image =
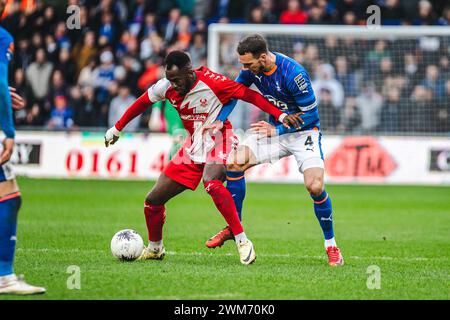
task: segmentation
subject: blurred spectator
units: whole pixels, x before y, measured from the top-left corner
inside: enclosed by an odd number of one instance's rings
[[[52,105],[53,107],[54,100],[56,96],[67,96],[68,92],[64,76],[62,70],[56,69],[55,69],[52,74],[51,79],[49,90],[47,97],[46,103],[44,107],[46,111],[50,112]]]
[[[335,61],[336,71],[336,79],[343,85],[344,91],[346,97],[356,97],[357,88],[357,84],[356,75],[354,72],[350,72],[348,68],[347,60],[345,56],[338,56]]]
[[[381,121],[379,130],[384,133],[390,133],[394,132],[399,131],[404,128],[401,128],[400,116],[406,111],[402,109],[401,100],[401,95],[399,89],[392,87],[388,89],[387,99],[381,110]]]
[[[139,77],[138,81],[138,85],[139,89],[143,91],[150,87],[150,86],[163,76],[164,72],[164,68],[158,63],[153,59],[149,59],[146,61],[144,73]]]
[[[155,32],[151,33],[149,36],[141,42],[141,46],[140,57],[141,60],[146,60],[151,58],[156,59],[157,57],[161,57],[162,53],[163,45],[163,41],[161,37]]]
[[[413,130],[415,132],[426,132],[433,129],[435,124],[431,122],[437,110],[435,98],[433,92],[430,88],[425,87],[421,85],[417,85],[412,93],[410,101],[409,110],[410,117],[409,118],[410,125],[409,130]]]
[[[154,13],[149,13],[145,15],[145,20],[142,28],[142,32],[141,37],[147,37],[152,33],[157,33],[158,31],[156,21],[156,17]],[[137,34],[134,32],[133,34],[136,36]]]
[[[70,55],[70,53],[69,49],[65,47],[66,48],[61,48],[58,59],[57,60],[56,68],[60,70],[64,71],[64,77],[69,85],[73,85],[76,79],[75,77],[76,73],[75,65]]]
[[[404,16],[404,13],[403,8],[401,5],[400,0],[386,0],[383,6],[381,11],[382,23],[385,25],[400,25]]]
[[[174,8],[170,10],[168,23],[165,25],[164,36],[164,41],[168,43],[168,44],[172,44],[175,40],[176,38],[176,34],[177,30],[176,30],[179,19],[180,19],[181,13],[179,8]]]
[[[356,25],[357,23],[357,18],[354,12],[353,11],[349,11],[345,13],[342,20],[344,25]]]
[[[72,88],[70,96],[72,100],[72,105],[74,109],[74,120],[77,125],[82,127],[97,126],[98,124],[97,118],[98,120],[100,113],[98,102],[96,102],[94,90],[92,86],[87,86],[82,90],[77,87]]]
[[[336,109],[333,103],[333,95],[329,87],[321,87],[318,90],[314,89],[320,104],[319,113],[320,113],[321,127],[329,132],[335,132],[337,128],[340,121],[340,110],[336,110]]]
[[[305,24],[308,20],[308,15],[306,12],[301,10],[300,0],[288,0],[287,9],[281,13],[280,19],[280,23],[285,24]]]
[[[342,85],[335,77],[335,72],[333,66],[330,64],[321,64],[318,68],[316,73],[315,80],[313,80],[312,85],[315,92],[319,92],[322,90],[327,90],[331,95],[330,99],[331,104],[334,109],[339,109],[343,107],[344,101],[344,90]],[[319,105],[323,104],[319,97]]]
[[[113,15],[109,12],[104,12],[102,15],[101,20],[101,24],[98,32],[99,38],[99,44],[103,46],[107,45],[111,45],[115,43],[115,40],[117,36],[117,31],[115,26],[113,23]]]
[[[438,98],[442,96],[444,94],[444,90],[443,83],[439,78],[439,70],[437,66],[435,65],[430,65],[426,67],[425,77],[422,81],[420,85],[431,90],[434,96]]]
[[[85,34],[82,44],[80,41],[73,49],[72,55],[77,67],[76,72],[77,76],[83,68],[88,65],[89,61],[96,57],[97,53],[97,49],[95,45],[95,33],[91,31]]]
[[[54,106],[51,112],[49,122],[48,120],[47,127],[48,129],[53,130],[69,129],[74,125],[73,118],[73,110],[68,106],[66,96],[56,96],[54,99]]]
[[[344,16],[349,12],[353,12],[355,17],[355,20],[359,21],[365,19],[366,17],[366,8],[370,5],[370,1],[366,0],[337,0],[336,3],[336,7],[338,14],[339,20],[342,21],[344,20]]]
[[[248,14],[249,1],[233,0],[210,0],[211,5],[210,8],[209,19],[212,21],[216,21],[222,18],[226,18],[234,22],[243,22],[244,19]]]
[[[358,108],[357,109],[356,101],[354,97],[348,97],[346,99],[341,122],[338,128],[344,132],[356,132],[356,129],[360,126],[361,120],[361,115]]]
[[[66,33],[66,23],[64,22],[59,22],[56,27],[55,34],[55,40],[59,48],[70,48],[70,42],[69,38]]]
[[[77,83],[82,89],[86,87],[94,87],[94,71],[96,67],[96,61],[94,57],[92,57],[88,62],[88,63],[81,71],[79,75]]]
[[[36,51],[36,61],[31,64],[26,71],[26,79],[32,90],[33,98],[42,104],[48,93],[49,87],[49,82],[54,65],[46,60],[46,53],[44,49],[41,48]]]
[[[449,26],[450,24],[450,5],[446,7],[442,13],[441,17],[438,20],[438,25],[445,26]]]
[[[263,23],[273,24],[278,22],[278,20],[276,15],[274,11],[274,7],[273,0],[261,0],[260,3],[260,7],[262,11],[263,19]]]
[[[93,80],[94,86],[98,91],[97,98],[101,103],[104,102],[107,97],[107,90],[110,83],[116,78],[114,73],[115,69],[114,60],[113,54],[109,51],[104,51],[100,56],[100,65],[94,69],[93,74]]]
[[[206,48],[204,38],[202,33],[195,33],[193,37],[193,42],[189,50],[189,53],[191,58],[192,64],[195,68],[205,64],[206,54]]]
[[[192,35],[191,30],[191,21],[189,17],[184,15],[180,17],[177,27],[177,37],[178,49],[183,50],[188,50]]]
[[[430,1],[426,0],[420,0],[418,4],[418,8],[419,18],[414,21],[413,20],[413,24],[418,25],[432,25],[436,24],[437,20],[437,18],[432,5]]]
[[[376,130],[380,123],[380,114],[383,102],[382,96],[375,90],[375,86],[369,83],[363,87],[361,92],[356,98],[356,104],[361,115],[361,121],[360,132],[364,134],[372,133]]]
[[[263,11],[261,7],[253,7],[255,8],[251,9],[249,22],[255,24],[260,24],[264,23],[263,15]]]
[[[112,99],[109,107],[108,120],[108,126],[112,127],[126,110],[137,98],[130,94],[130,90],[127,86],[123,84],[119,86],[118,96]],[[139,126],[141,116],[140,115],[134,119],[126,126],[125,131],[135,131]]]
[[[412,87],[416,85],[419,80],[419,69],[416,56],[412,54],[405,54],[404,59],[404,68],[403,72],[407,77],[409,82],[408,84],[412,90]]]

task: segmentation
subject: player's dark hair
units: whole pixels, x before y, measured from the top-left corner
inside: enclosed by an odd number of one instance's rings
[[[166,56],[166,57],[164,62],[168,70],[172,69],[173,65],[178,67],[178,69],[189,68],[191,67],[191,61],[189,55],[182,51],[176,50],[171,52]]]
[[[239,55],[243,55],[247,53],[251,53],[254,57],[259,58],[260,55],[268,52],[268,46],[266,41],[261,35],[255,34],[254,35],[250,35],[240,40],[240,41],[237,47],[237,51]]]

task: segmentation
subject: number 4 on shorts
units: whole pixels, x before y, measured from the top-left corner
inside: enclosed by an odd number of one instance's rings
[[[311,136],[308,136],[306,140],[304,145],[307,146],[307,145],[312,146],[313,144],[313,142]]]

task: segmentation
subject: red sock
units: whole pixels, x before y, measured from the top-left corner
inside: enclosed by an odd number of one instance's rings
[[[232,196],[228,190],[224,187],[221,181],[217,180],[213,180],[204,184],[205,190],[209,193],[213,200],[217,208],[221,213],[230,227],[234,235],[239,234],[243,232],[243,228],[238,216],[238,214]]]
[[[144,212],[148,231],[148,235],[149,241],[156,242],[162,240],[162,232],[163,226],[165,222],[165,209],[164,205],[152,205],[146,202],[145,201],[144,208]]]

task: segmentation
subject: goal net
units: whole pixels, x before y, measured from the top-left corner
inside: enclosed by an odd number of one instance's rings
[[[224,74],[233,79],[238,75],[241,67],[238,61],[236,49],[239,40],[246,35],[256,33],[263,35],[268,40],[269,50],[286,54],[301,63],[309,72],[316,95],[318,99],[322,130],[327,133],[336,134],[415,135],[449,135],[450,128],[450,28],[440,27],[383,27],[374,30],[361,26],[332,26],[236,25],[214,24],[209,27],[208,52],[208,64],[211,69]],[[250,123],[266,117],[258,109],[250,107],[240,101],[230,118],[235,127],[247,129]]]

